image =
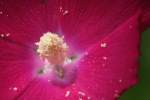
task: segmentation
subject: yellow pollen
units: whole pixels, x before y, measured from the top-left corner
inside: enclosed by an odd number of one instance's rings
[[[47,60],[49,63],[54,64],[62,64],[65,60],[65,59],[67,56],[68,47],[66,43],[64,41],[64,37],[61,37],[57,34],[49,32],[45,33],[41,38],[40,36],[40,41],[35,44],[38,46],[37,51],[38,52],[40,57],[44,60]]]

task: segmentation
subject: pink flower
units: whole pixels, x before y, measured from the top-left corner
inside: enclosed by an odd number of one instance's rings
[[[130,87],[137,83],[139,52],[140,33],[150,25],[150,2],[147,0],[84,0],[1,0],[0,3],[0,76],[0,99],[3,100],[114,100],[120,97],[121,94]],[[54,39],[54,43],[45,45],[48,42],[42,42],[41,38],[46,34],[53,36],[47,40]],[[55,35],[59,38],[57,39],[52,37]],[[53,46],[60,48],[55,50]],[[48,36],[42,40],[45,41]],[[50,47],[50,50],[45,48]],[[56,56],[51,55],[56,53]]]

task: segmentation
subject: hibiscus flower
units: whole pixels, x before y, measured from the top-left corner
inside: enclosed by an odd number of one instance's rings
[[[139,51],[140,33],[150,25],[150,15],[149,10],[150,3],[149,1],[131,0],[1,0],[0,3],[0,77],[0,99],[3,100],[115,100],[119,98],[122,93],[130,87],[136,84],[138,79]]]

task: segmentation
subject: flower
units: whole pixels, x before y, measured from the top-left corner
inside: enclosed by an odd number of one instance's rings
[[[0,3],[0,56],[0,96],[1,100],[75,100],[115,100],[126,90],[137,83],[137,75],[139,63],[138,64],[139,52],[140,32],[147,28],[150,24],[149,11],[150,1],[130,0],[60,0],[1,0]]]

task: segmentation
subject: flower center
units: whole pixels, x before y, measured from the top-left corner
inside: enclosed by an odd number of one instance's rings
[[[37,47],[37,52],[39,55],[39,56],[44,63],[44,66],[37,71],[38,75],[43,76],[47,78],[54,84],[56,85],[65,86],[74,82],[76,77],[76,73],[77,71],[75,63],[78,56],[67,53],[69,52],[69,47],[66,42],[65,44],[64,37],[62,37],[57,34],[49,32],[47,32],[42,36],[40,37],[40,41],[36,43]]]
[[[41,38],[40,36],[40,41],[35,44],[38,46],[37,53],[39,54],[40,58],[45,61],[46,59],[50,64],[55,65],[59,65],[63,64],[67,56],[68,46],[64,41],[64,37],[61,37],[57,34],[49,32],[45,33]]]

